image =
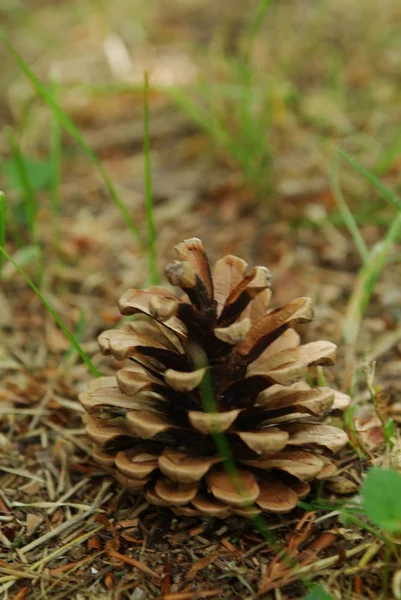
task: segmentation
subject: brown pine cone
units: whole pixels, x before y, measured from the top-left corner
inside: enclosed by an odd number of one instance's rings
[[[256,267],[247,273],[247,263],[231,254],[218,261],[212,276],[202,243],[194,237],[176,246],[179,260],[167,266],[166,276],[171,285],[182,288],[184,295],[179,298],[170,289],[159,287],[127,291],[120,300],[121,314],[138,316],[118,330],[106,331],[99,336],[100,351],[121,360],[129,359],[131,363],[118,371],[116,376],[96,379],[80,400],[87,412],[86,431],[95,445],[93,457],[129,489],[143,494],[151,504],[170,507],[178,515],[206,515],[224,518],[234,514],[247,515],[265,511],[284,513],[294,508],[310,491],[309,481],[333,476],[336,470],[331,457],[347,443],[347,435],[342,429],[321,423],[330,411],[346,409],[350,398],[329,388],[312,388],[303,380],[311,365],[334,364],[335,345],[323,340],[302,345],[293,325],[313,319],[312,304],[310,298],[299,298],[280,309],[269,310],[271,278],[266,267]],[[217,432],[224,433],[238,472],[235,484],[226,471],[212,436]]]

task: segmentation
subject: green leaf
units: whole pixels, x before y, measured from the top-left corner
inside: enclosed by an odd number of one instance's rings
[[[37,160],[24,156],[23,162],[29,181],[31,187],[34,192],[37,192],[48,188],[51,180],[52,168],[51,162],[47,160]],[[21,180],[20,172],[14,160],[5,160],[2,164],[1,170],[7,179],[11,187],[20,191],[24,191],[24,186]]]
[[[401,532],[401,475],[395,471],[376,468],[372,468],[367,476],[362,491],[363,502],[365,513],[372,523],[389,533],[394,533]]]
[[[328,593],[321,585],[317,584],[313,584],[309,587],[309,591],[310,590],[308,594],[305,598],[305,600],[334,600],[331,594]]]
[[[310,591],[304,600],[334,600],[332,595],[327,592],[321,585],[317,584],[312,584],[309,588]]]

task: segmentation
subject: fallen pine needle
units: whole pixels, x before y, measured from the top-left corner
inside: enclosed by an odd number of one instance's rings
[[[303,573],[313,573],[328,567],[334,564],[338,561],[338,554],[325,558],[318,561],[310,565],[304,566],[294,570],[294,575],[299,575]],[[358,554],[370,547],[371,547],[371,542],[365,542],[360,545],[350,550],[345,553],[346,558],[349,558]]]
[[[142,563],[133,558],[124,555],[110,548],[107,551],[108,555],[134,567],[151,576],[159,579],[159,575],[148,567]]]
[[[274,570],[270,573],[268,577],[263,580],[259,591],[257,597],[260,598],[267,592],[291,583],[304,575],[309,577],[316,573],[336,564],[339,558],[338,554],[334,555],[312,563],[310,559],[303,562],[301,566],[293,568],[288,567],[281,571],[282,565],[277,563]],[[366,550],[371,546],[371,542],[365,542],[346,552],[344,557],[349,558],[361,553]]]
[[[30,588],[26,586],[22,588],[17,592],[17,594],[10,600],[24,600],[27,596],[30,591]]]
[[[53,538],[57,536],[64,531],[70,528],[77,523],[85,519],[88,515],[88,511],[87,511],[63,522],[52,530],[39,537],[20,549],[20,553],[24,554],[43,544]]]
[[[49,593],[56,587],[61,583],[66,576],[71,574],[78,569],[96,560],[99,556],[103,554],[102,551],[95,554],[86,557],[80,561],[74,566],[71,565],[74,563],[70,563],[70,571],[61,573],[59,577],[55,577],[54,582],[46,589],[46,593]],[[57,571],[57,568],[49,572],[54,576],[53,571]],[[37,600],[46,596],[41,595]]]
[[[57,503],[63,502],[76,493],[80,488],[84,486],[90,481],[89,478],[85,478],[81,480],[76,484],[76,485],[72,487],[65,493],[56,501],[56,507],[53,507],[46,512],[50,515],[53,514],[57,507]]]
[[[31,570],[43,567],[45,564],[57,556],[64,553],[67,550],[73,546],[82,543],[94,534],[101,530],[104,527],[100,526],[82,535],[61,547],[56,550],[50,554],[44,557],[32,565],[30,567],[30,571]]]
[[[234,545],[229,542],[230,541],[225,538],[222,538],[221,541],[221,545],[225,548],[231,552],[236,552],[237,550]]]
[[[4,472],[30,479],[44,484],[45,482],[42,478],[36,475],[29,473],[27,470],[23,469],[17,469],[9,468],[2,466],[0,466],[0,471],[4,471]]]
[[[15,577],[11,576],[7,576],[9,577],[0,578],[0,583],[4,583],[3,584],[0,588],[0,593],[6,594],[4,593],[15,584]]]
[[[186,580],[192,581],[196,576],[199,571],[203,569],[207,566],[211,564],[219,556],[219,552],[215,552],[215,553],[208,555],[201,559],[191,567],[187,574]]]
[[[55,575],[61,574],[69,571],[82,564],[84,564],[82,560],[78,561],[77,561],[62,565],[51,570],[50,571],[50,575],[54,576]]]
[[[223,598],[224,591],[221,589],[215,589],[217,590],[201,591],[185,592],[181,592],[164,595],[160,600],[193,600],[198,599],[215,597],[219,596],[219,597]]]
[[[91,508],[90,506],[83,504],[53,501],[54,502],[35,502],[31,503],[15,502],[11,503],[13,507],[26,507],[43,508],[47,508],[56,509],[62,507],[68,507],[77,509],[82,511],[83,510],[88,511],[89,508]],[[104,512],[104,510],[100,508],[93,512]]]
[[[2,573],[6,575],[14,576],[15,578],[22,579],[34,579],[38,576],[31,573],[24,571],[23,571],[9,567],[6,567],[0,566],[0,573]]]

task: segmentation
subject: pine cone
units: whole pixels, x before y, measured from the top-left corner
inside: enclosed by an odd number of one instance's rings
[[[302,380],[311,365],[333,364],[336,349],[332,343],[321,341],[300,345],[299,336],[293,328],[294,324],[310,321],[313,315],[310,298],[299,298],[280,309],[269,310],[271,278],[267,268],[257,266],[246,275],[247,263],[231,254],[218,261],[212,277],[202,243],[196,238],[184,241],[176,247],[179,259],[166,267],[166,277],[172,286],[179,286],[185,294],[179,298],[169,289],[160,287],[125,292],[120,301],[121,314],[138,316],[118,330],[105,331],[98,337],[101,351],[120,360],[129,359],[132,363],[118,371],[116,377],[105,377],[95,380],[88,392],[79,398],[87,413],[86,432],[95,445],[94,459],[112,473],[127,488],[144,494],[149,503],[170,507],[178,515],[207,515],[224,518],[233,514],[248,515],[263,511],[288,512],[310,491],[309,480],[331,477],[337,470],[330,457],[347,443],[347,435],[339,428],[321,423],[329,411],[346,409],[350,398],[328,388],[312,388]],[[212,435],[223,431],[238,471],[235,485],[227,473]],[[204,377],[210,381],[216,409],[213,413],[205,408]]]

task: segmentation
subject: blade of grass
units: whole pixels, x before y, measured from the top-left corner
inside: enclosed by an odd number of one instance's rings
[[[212,434],[218,452],[223,460],[224,467],[230,478],[237,492],[244,497],[244,505],[251,510],[255,505],[246,501],[246,490],[242,487],[235,462],[231,452],[230,445],[224,433],[215,430]],[[214,413],[218,412],[218,410],[214,396],[211,378],[209,369],[207,369],[204,377],[200,385],[200,389],[202,402],[206,411]],[[272,546],[277,546],[277,541],[266,525],[265,520],[259,515],[251,517],[252,522],[266,541]]]
[[[361,163],[341,149],[337,149],[336,152],[339,156],[346,160],[350,165],[354,167],[356,171],[360,173],[363,177],[373,184],[381,195],[387,200],[399,211],[401,211],[401,199],[392,192],[372,173],[367,170]]]
[[[237,492],[244,497],[244,505],[251,509],[255,506],[246,500],[246,491],[242,487],[236,466],[227,437],[224,433],[216,430],[212,426],[212,434],[217,450],[223,461],[224,467],[232,482]],[[213,413],[219,413],[214,393],[212,379],[206,356],[202,348],[193,346],[191,354],[197,368],[201,368],[206,367],[204,376],[200,384],[201,401],[206,412]],[[259,516],[252,516],[251,520],[264,538],[271,546],[277,546],[277,541],[274,536],[269,530],[263,518]]]
[[[21,183],[25,218],[30,232],[31,240],[29,240],[33,243],[35,239],[36,217],[37,209],[34,190],[32,188],[22,152],[15,135],[13,131],[9,126],[6,130],[7,137],[10,145],[15,166],[17,172]]]
[[[379,160],[375,168],[375,172],[379,175],[382,175],[388,172],[392,167],[395,161],[401,153],[401,128],[399,127],[396,133],[393,141],[389,148],[384,151]]]
[[[50,129],[50,157],[52,170],[50,188],[50,200],[53,222],[53,242],[54,248],[58,246],[59,241],[60,197],[61,174],[62,156],[62,128],[55,112],[52,110]],[[58,93],[57,83],[54,81],[52,85],[53,97],[57,103]]]
[[[80,311],[79,318],[74,335],[77,342],[80,343],[84,333],[85,325],[85,311],[81,306]],[[75,349],[72,345],[66,352],[64,356],[64,361],[70,360],[75,354]]]
[[[260,0],[255,13],[252,20],[251,20],[248,32],[248,40],[247,61],[248,61],[253,49],[253,45],[255,40],[259,33],[267,10],[271,3],[271,0]]]
[[[147,70],[145,71],[144,78],[144,138],[143,143],[145,171],[145,202],[147,222],[148,242],[148,255],[150,276],[152,285],[158,285],[160,282],[160,275],[157,266],[156,239],[156,233],[154,221],[153,196],[152,189],[152,175],[151,166],[150,145],[149,122],[149,83]]]
[[[376,244],[371,251],[369,256],[369,260],[359,273],[357,279],[351,298],[348,304],[343,326],[343,332],[344,340],[352,345],[355,344],[358,336],[363,315],[374,291],[375,286],[383,268],[387,261],[389,253],[394,244],[401,236],[401,212],[394,221],[384,239]]]
[[[384,185],[374,174],[370,172],[355,159],[340,149],[337,149],[337,154],[343,158],[371,183],[372,183],[379,193],[396,208],[399,213],[389,228],[387,233],[384,238],[373,247],[369,254],[368,260],[364,265],[358,275],[355,287],[348,304],[343,326],[343,332],[344,340],[352,346],[355,345],[359,333],[361,321],[364,313],[372,295],[377,281],[385,264],[388,260],[388,255],[393,245],[401,236],[401,199]]]
[[[369,251],[359,230],[358,225],[343,196],[339,181],[338,166],[338,158],[335,156],[329,170],[329,179],[332,191],[339,210],[342,216],[343,220],[351,235],[356,248],[357,249],[364,264],[369,260]]]
[[[4,246],[6,239],[6,201],[4,193],[0,191],[0,246]],[[4,262],[4,257],[2,254],[0,257],[0,279],[1,279],[3,260]]]
[[[77,341],[74,336],[64,324],[62,320],[52,308],[40,291],[25,272],[12,258],[4,248],[5,247],[0,246],[0,253],[10,261],[23,278],[25,281],[39,298],[45,307],[52,316],[60,328],[69,340],[84,362],[93,376],[99,377],[100,374],[80,345]]]
[[[190,117],[192,121],[209,135],[215,146],[234,158],[241,167],[248,180],[253,181],[255,177],[255,170],[260,180],[260,172],[264,173],[264,163],[268,163],[267,153],[262,144],[260,133],[260,123],[258,123],[258,136],[253,136],[253,131],[245,124],[249,122],[250,114],[243,90],[239,96],[239,104],[236,109],[243,108],[243,114],[239,115],[242,120],[242,129],[240,133],[233,133],[226,128],[216,109],[216,97],[211,94],[207,86],[204,86],[197,91],[208,103],[209,107],[203,107],[187,93],[175,88],[166,91],[178,107]],[[255,143],[260,144],[255,150]],[[255,153],[258,158],[255,160]]]
[[[178,107],[182,110],[202,129],[209,134],[216,144],[221,146],[224,149],[229,152],[231,151],[232,144],[230,136],[217,119],[213,115],[208,113],[207,109],[203,108],[185,92],[173,86],[172,88],[166,91],[173,101],[175,101]]]
[[[34,245],[25,245],[17,249],[13,255],[13,259],[20,267],[31,266],[35,267],[40,262],[41,258],[41,248],[36,244]],[[3,279],[6,280],[10,279],[15,273],[15,269],[12,263],[3,265]]]
[[[239,57],[237,68],[237,74],[240,85],[240,101],[239,105],[240,127],[240,137],[246,139],[249,137],[255,123],[252,117],[252,108],[253,96],[252,83],[255,72],[251,64],[252,55],[254,44],[259,33],[262,25],[266,10],[270,4],[271,0],[260,0],[256,9],[256,12],[252,15],[248,25],[245,29],[246,47],[242,57]],[[255,147],[261,138],[259,125],[258,130],[258,135],[255,141]],[[251,152],[250,161],[253,161],[253,152]]]
[[[102,163],[90,147],[81,133],[69,117],[59,105],[54,98],[52,93],[40,81],[11,43],[4,29],[0,26],[0,37],[9,52],[22,71],[30,81],[39,96],[53,111],[60,123],[84,151],[87,156],[97,169],[105,187],[110,197],[119,210],[122,217],[127,227],[131,232],[141,251],[144,251],[144,245],[141,239],[136,225],[129,211],[120,197],[110,177]]]

